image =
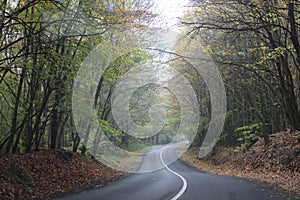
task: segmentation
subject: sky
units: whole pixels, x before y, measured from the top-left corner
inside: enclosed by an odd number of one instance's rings
[[[155,4],[155,12],[160,14],[158,24],[161,24],[161,26],[169,28],[176,30],[178,30],[178,28],[176,25],[176,24],[178,21],[178,17],[182,17],[187,9],[188,0],[154,0]]]
[[[155,4],[154,7],[154,13],[160,14],[152,25],[152,26],[161,28],[164,30],[160,33],[155,34],[152,36],[156,38],[152,41],[158,40],[163,42],[154,43],[154,48],[170,51],[172,50],[178,39],[179,27],[177,24],[180,20],[177,18],[183,17],[187,8],[188,0],[153,0]],[[173,77],[173,72],[167,64],[158,64],[155,68],[156,72],[156,76],[160,83],[165,83]],[[161,62],[165,62],[170,60],[170,54],[162,54],[158,53],[155,57],[157,56],[157,59],[153,59]],[[156,51],[152,52],[153,53]]]

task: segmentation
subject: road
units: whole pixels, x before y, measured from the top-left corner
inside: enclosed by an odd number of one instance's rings
[[[272,192],[265,190],[258,185],[247,180],[225,176],[210,174],[200,171],[187,165],[179,160],[174,150],[180,145],[176,144],[171,145],[153,147],[147,155],[146,155],[140,168],[141,171],[146,171],[154,168],[161,167],[163,168],[153,172],[133,174],[121,180],[95,190],[77,194],[74,194],[57,199],[60,200],[173,200],[177,199],[184,200],[270,200],[283,200],[285,198],[272,195]],[[168,167],[166,163],[172,162],[173,160],[177,160]]]

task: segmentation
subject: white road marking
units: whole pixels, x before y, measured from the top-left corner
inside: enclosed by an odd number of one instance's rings
[[[160,152],[160,158],[162,163],[167,170],[177,176],[182,180],[183,184],[183,185],[180,191],[173,197],[172,198],[171,200],[176,200],[183,195],[184,191],[185,192],[187,188],[187,182],[185,178],[178,173],[170,169],[166,164],[163,159],[162,154],[164,150],[165,150],[167,146],[165,146]]]

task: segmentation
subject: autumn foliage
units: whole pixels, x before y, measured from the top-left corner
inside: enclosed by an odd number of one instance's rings
[[[269,145],[265,146],[263,139],[258,140],[247,152],[237,151],[234,148],[218,147],[214,153],[205,158],[200,160],[196,158],[197,156],[197,149],[191,149],[183,155],[181,159],[187,163],[208,172],[232,176],[236,176],[250,179],[258,181],[262,183],[267,183],[268,186],[273,186],[280,191],[281,189],[295,192],[300,196],[300,137],[299,132],[292,133],[288,131],[284,131],[271,135]]]
[[[0,199],[29,199],[51,197],[73,192],[79,191],[90,188],[98,187],[115,180],[124,175],[123,173],[111,169],[84,156],[71,152],[63,150],[56,150],[44,150],[32,153],[9,155],[0,155]]]

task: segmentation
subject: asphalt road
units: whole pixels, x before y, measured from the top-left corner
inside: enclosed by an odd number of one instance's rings
[[[146,155],[140,168],[141,171],[146,171],[154,168],[161,167],[163,168],[153,172],[132,174],[126,178],[95,190],[77,194],[70,195],[59,199],[60,200],[171,200],[179,199],[182,200],[270,200],[282,200],[287,198],[276,196],[270,191],[263,189],[258,185],[247,180],[225,176],[209,174],[198,170],[189,166],[178,160],[177,160],[169,166],[166,165],[177,158],[177,156],[174,150],[178,147],[178,143],[173,145],[159,146],[154,148]]]

